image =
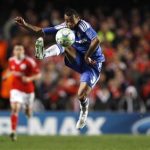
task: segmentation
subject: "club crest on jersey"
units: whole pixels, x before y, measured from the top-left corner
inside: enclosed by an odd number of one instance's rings
[[[11,69],[14,70],[15,68],[14,64],[13,66],[12,64]]]
[[[79,32],[78,33],[77,31],[77,35],[80,39],[81,35]]]
[[[25,70],[27,66],[25,65],[27,64],[21,64],[20,67],[21,70]]]

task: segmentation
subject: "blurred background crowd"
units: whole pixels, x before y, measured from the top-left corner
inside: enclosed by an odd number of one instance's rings
[[[8,58],[12,55],[12,51],[13,47],[16,43],[20,42],[25,46],[26,54],[34,58],[40,67],[42,74],[41,80],[35,82],[36,90],[35,89],[36,97],[34,107],[35,111],[56,110],[77,111],[79,108],[76,96],[79,84],[80,78],[79,74],[66,67],[63,62],[63,56],[48,58],[42,61],[35,59],[34,52],[34,44],[37,37],[29,32],[15,25],[12,19],[18,16],[22,16],[27,22],[41,27],[54,26],[63,22],[63,10],[68,6],[75,8],[79,13],[82,19],[84,19],[91,24],[93,28],[97,31],[101,44],[102,49],[107,61],[103,65],[103,67],[100,80],[90,95],[90,106],[91,110],[104,111],[124,111],[131,112],[135,111],[142,112],[150,111],[150,5],[140,5],[139,0],[127,1],[128,5],[121,5],[121,3],[114,3],[109,0],[107,5],[103,0],[99,2],[94,1],[91,5],[84,1],[71,2],[63,0],[50,1],[46,0],[42,1],[37,0],[37,1],[32,0],[28,1],[11,0],[7,1],[1,1],[0,7],[1,12],[0,15],[0,77],[2,77],[7,67]],[[11,79],[0,82],[0,109],[9,109],[9,94]],[[46,47],[55,43],[55,36],[50,36],[48,37],[44,37]]]

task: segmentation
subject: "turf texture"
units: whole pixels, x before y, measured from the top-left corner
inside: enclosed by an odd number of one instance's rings
[[[150,136],[142,135],[101,135],[99,136],[19,136],[17,141],[13,142],[10,140],[8,136],[0,136],[0,150],[150,150]]]

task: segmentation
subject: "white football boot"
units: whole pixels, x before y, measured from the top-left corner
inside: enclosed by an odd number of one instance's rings
[[[80,103],[80,114],[78,122],[77,120],[76,128],[78,129],[82,129],[86,124],[86,122],[88,114],[89,101],[89,99],[86,107],[82,107]]]
[[[42,37],[40,37],[36,40],[35,45],[35,56],[36,58],[42,60],[40,59],[44,59],[44,41]]]

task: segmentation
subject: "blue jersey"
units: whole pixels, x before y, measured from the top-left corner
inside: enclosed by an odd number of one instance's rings
[[[88,22],[84,21],[85,20],[80,20],[76,26],[73,30],[75,34],[75,41],[73,45],[72,46],[80,53],[84,55],[89,48],[90,45],[92,40],[97,37],[97,33],[95,31]],[[96,48],[95,52],[92,54],[91,58],[96,61],[100,62],[104,62],[105,60],[105,58],[102,52],[100,45],[99,44]],[[65,22],[61,24],[56,26],[47,28],[43,28],[44,35],[45,34],[50,34],[55,33],[55,35],[57,31],[63,28],[67,27]]]
[[[88,65],[85,61],[84,59],[84,55],[87,51],[88,50],[92,40],[97,37],[97,35],[95,31],[90,25],[90,24],[83,20],[80,20],[76,26],[73,30],[75,34],[75,41],[73,45],[72,45],[76,50],[77,51],[75,60],[71,62],[65,57],[65,64],[70,68],[76,71],[81,74],[80,82],[86,82],[90,87],[94,87],[95,85],[98,81],[100,77],[100,74],[102,66],[102,62],[106,61],[105,60],[103,53],[102,53],[100,45],[97,46],[94,52],[91,57],[92,59],[96,61],[96,64],[92,65]],[[56,34],[58,30],[67,27],[65,22],[61,24],[54,27],[43,28],[44,35],[45,34]],[[61,47],[60,48],[61,50]]]

